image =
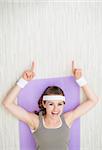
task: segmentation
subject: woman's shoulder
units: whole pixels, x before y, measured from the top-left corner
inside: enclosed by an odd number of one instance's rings
[[[63,115],[65,121],[68,127],[71,128],[73,122],[73,118],[72,113],[71,111],[67,112],[64,112]]]

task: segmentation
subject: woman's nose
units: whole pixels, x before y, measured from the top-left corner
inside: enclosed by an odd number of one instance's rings
[[[58,111],[58,108],[55,106],[53,110],[56,112]]]

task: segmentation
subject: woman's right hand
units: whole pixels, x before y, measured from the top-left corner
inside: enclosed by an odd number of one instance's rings
[[[35,64],[33,60],[32,64],[31,69],[25,70],[22,75],[22,78],[26,80],[27,81],[28,81],[32,80],[35,75],[36,75],[34,71]]]

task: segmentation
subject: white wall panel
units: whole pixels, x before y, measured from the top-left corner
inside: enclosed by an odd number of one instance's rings
[[[100,101],[96,107],[91,111],[87,114],[81,118],[81,150],[102,150],[102,116],[101,118],[102,110],[102,104],[101,100],[102,94],[102,53],[102,1],[81,1],[63,1],[59,0],[51,1],[27,1],[13,0],[15,1],[5,0],[6,1],[1,0],[0,3],[0,84],[1,82],[0,91],[0,103],[2,101],[9,88],[12,87],[23,71],[30,66],[33,59],[36,61],[36,78],[54,77],[59,76],[64,76],[71,75],[71,62],[73,58],[76,63],[77,67],[82,67],[85,75],[91,87],[99,97]],[[18,121],[1,106],[0,111],[0,150],[19,150],[19,136]],[[81,102],[85,97],[81,90],[82,96]]]

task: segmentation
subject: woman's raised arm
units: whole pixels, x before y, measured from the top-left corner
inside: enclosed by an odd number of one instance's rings
[[[34,67],[34,62],[32,62],[32,66],[31,69],[24,71],[24,73],[23,73],[21,78],[17,83],[10,91],[6,96],[2,102],[2,104],[4,107],[5,108],[12,114],[17,118],[22,121],[23,121],[29,125],[30,127],[34,127],[34,126],[36,123],[37,118],[38,118],[36,114],[26,111],[26,110],[15,103],[17,101],[15,101],[22,87],[23,89],[24,85],[26,85],[28,81],[32,80],[32,79],[35,75],[34,71],[33,73]],[[23,83],[20,82],[24,81],[23,82]]]
[[[69,112],[65,113],[65,115],[67,119],[68,122],[70,120],[69,124],[71,125],[73,121],[86,113],[90,110],[98,103],[99,99],[91,89],[88,84],[84,77],[82,75],[82,70],[80,69],[75,68],[74,65],[74,61],[72,61],[72,72],[76,80],[76,81],[82,89],[86,97],[87,97],[85,102],[81,103],[78,107],[73,110]]]

